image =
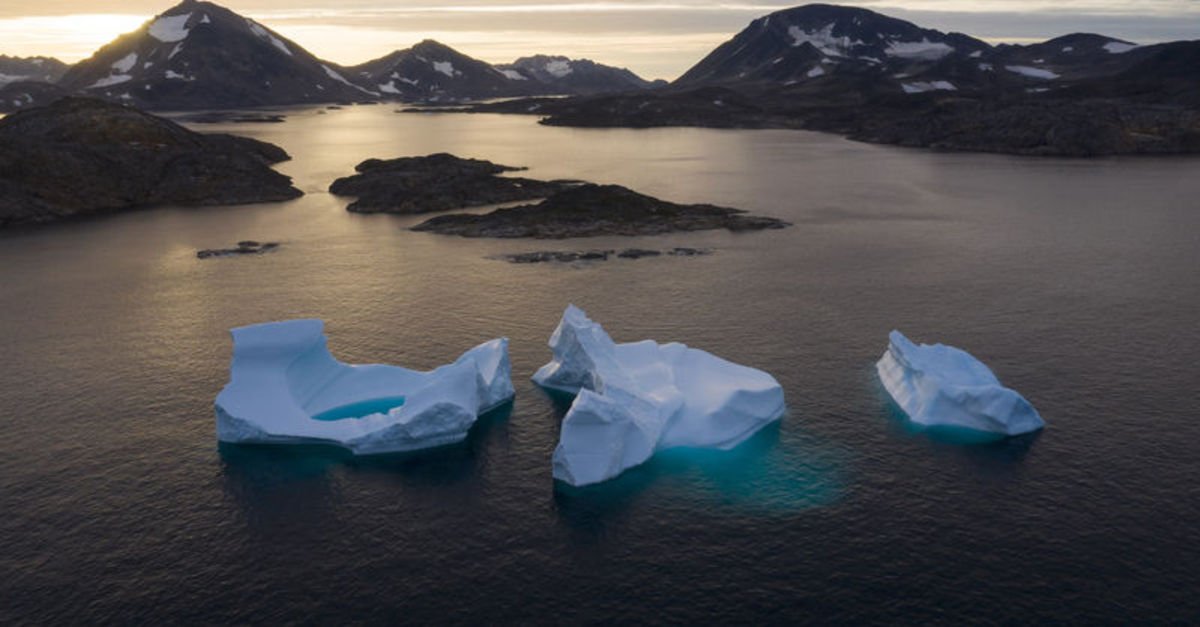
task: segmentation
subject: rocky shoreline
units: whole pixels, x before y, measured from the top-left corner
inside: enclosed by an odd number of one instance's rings
[[[557,239],[611,235],[630,236],[660,235],[673,232],[724,229],[735,232],[786,228],[789,223],[773,218],[749,215],[742,210],[705,204],[689,205],[678,204],[653,198],[616,185],[581,184],[558,192],[536,204],[500,209],[484,214],[452,214],[435,217],[416,226],[411,230],[466,237]]]
[[[561,99],[532,99],[483,104],[461,110],[469,112],[493,112],[542,116],[540,123],[552,126],[607,128],[696,127],[738,129],[798,129],[832,133],[863,142],[950,151],[999,153],[1033,156],[1085,157],[1128,154],[1159,155],[1200,153],[1200,108],[1135,102],[1119,99],[1068,99],[1034,94],[1004,98],[975,97],[946,93],[899,97],[865,97],[842,102],[834,98],[804,96],[786,88],[755,89],[751,88],[705,87],[644,93]]]
[[[358,197],[346,207],[350,212],[367,213],[418,214],[542,198],[575,184],[570,181],[542,181],[525,178],[498,176],[502,173],[520,171],[524,168],[501,165],[478,159],[462,159],[446,152],[420,157],[407,157],[388,160],[372,159],[364,161],[356,167],[357,174],[335,180],[328,190],[335,195]]]
[[[234,135],[195,133],[175,123],[128,107],[87,98],[65,98],[51,105],[22,111],[0,120],[0,227],[55,221],[74,217],[162,205],[201,206],[285,201],[304,195],[291,184],[291,179],[269,167],[290,157],[278,146]]]

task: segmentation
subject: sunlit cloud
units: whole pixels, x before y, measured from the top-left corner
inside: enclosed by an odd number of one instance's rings
[[[97,49],[119,35],[137,29],[148,17],[144,15],[120,14],[75,14],[62,16],[35,16],[0,19],[0,52],[24,56],[47,55],[70,61],[88,57]]]

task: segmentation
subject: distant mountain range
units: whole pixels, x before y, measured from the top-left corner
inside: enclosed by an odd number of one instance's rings
[[[55,82],[66,72],[69,66],[61,61],[48,57],[37,57],[23,58],[0,55],[0,86],[15,82],[28,81]]]
[[[611,94],[569,99],[535,99],[480,106],[474,109],[546,116],[544,123],[575,126],[680,126],[799,128],[835,132],[866,141],[948,149],[1055,155],[1200,152],[1200,40],[1143,46],[1097,34],[1072,34],[1031,45],[992,45],[961,33],[943,33],[861,8],[815,4],[778,11],[757,20],[714,50],[666,89],[642,93]]]
[[[101,48],[89,58],[71,67],[49,58],[15,59],[0,56],[0,112],[18,110],[74,94],[97,97],[152,110],[187,110],[320,103],[392,100],[431,103],[546,94],[564,95],[642,89],[655,85],[624,69],[562,57],[528,57],[506,66],[493,66],[430,40],[354,67],[345,68],[320,59],[268,27],[211,2],[186,0]]]

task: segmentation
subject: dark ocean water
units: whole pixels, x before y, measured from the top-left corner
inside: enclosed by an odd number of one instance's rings
[[[465,115],[401,115],[377,106],[298,113],[285,124],[228,127],[285,146],[296,159],[282,167],[310,195],[286,205],[147,211],[0,235],[0,623],[579,623],[604,622],[839,623],[1200,622],[1200,365],[1200,161],[1193,159],[1054,160],[930,153],[856,144],[826,135],[782,131],[578,130],[538,127],[532,119]],[[218,447],[211,402],[226,380],[232,326],[291,317],[323,317],[337,357],[430,368],[491,337],[509,336],[518,395],[512,407],[485,417],[464,445],[415,456],[357,459],[319,448]],[[680,341],[773,373],[785,387],[790,415],[731,453],[674,451],[593,490],[555,488],[549,465],[564,408],[527,381],[550,354],[545,341],[570,301],[583,307],[618,340]],[[620,183],[665,199],[734,205],[796,222],[794,229],[736,235],[723,232],[559,242],[467,240],[406,231],[416,218],[353,215],[323,190],[360,160],[439,151],[532,167],[528,175]],[[886,400],[872,372],[892,327],[919,341],[950,343],[973,352],[1038,408],[1049,427],[1034,437],[987,445],[958,443],[911,431]],[[514,265],[490,258],[503,253],[624,246],[715,248],[712,257],[617,260],[589,265]],[[197,260],[194,252],[244,239],[281,240],[280,251],[257,257]]]

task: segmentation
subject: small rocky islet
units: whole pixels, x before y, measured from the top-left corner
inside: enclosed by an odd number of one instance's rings
[[[196,133],[173,122],[129,107],[95,99],[68,97],[47,106],[24,110],[0,120],[0,227],[49,222],[76,217],[168,204],[186,206],[225,205],[286,201],[303,195],[286,176],[269,167],[290,158],[279,146],[240,136]]]
[[[261,242],[253,240],[245,240],[237,243],[235,247],[218,249],[205,249],[197,251],[196,255],[198,259],[206,259],[220,257],[226,257],[244,255],[258,255],[273,251],[278,249],[280,245],[278,242]]]
[[[654,198],[617,185],[601,185],[588,183],[574,186],[558,192],[535,204],[500,209],[484,214],[453,214],[435,217],[416,226],[411,230],[469,237],[559,239],[612,235],[627,236],[659,235],[676,232],[722,229],[737,232],[785,228],[791,224],[779,219],[749,215],[743,210],[706,204],[679,204]]]
[[[542,198],[573,185],[573,181],[542,181],[517,177],[497,176],[503,173],[520,171],[524,168],[501,165],[484,160],[460,158],[445,152],[419,157],[406,157],[386,160],[370,159],[355,166],[357,174],[335,180],[328,190],[335,195],[357,197],[347,208],[350,212],[363,213],[419,214]]]
[[[664,250],[631,248],[618,251],[614,249],[573,251],[537,251],[504,255],[499,258],[511,263],[522,264],[545,263],[549,262],[564,263],[602,261],[606,261],[611,258],[628,259],[633,260],[652,257],[667,256],[687,257],[696,256],[705,256],[713,254],[712,249],[680,247]]]
[[[358,174],[335,181],[329,190],[336,195],[358,196],[347,208],[351,212],[372,213],[419,214],[536,199],[537,203],[497,209],[485,214],[452,214],[434,217],[415,226],[411,230],[469,237],[555,239],[609,235],[632,236],[719,229],[735,232],[783,228],[791,225],[779,219],[750,215],[743,210],[707,204],[679,204],[654,198],[617,185],[606,185],[566,180],[544,181],[499,175],[524,169],[476,159],[466,159],[443,153],[426,156],[364,161],[356,168]]]

